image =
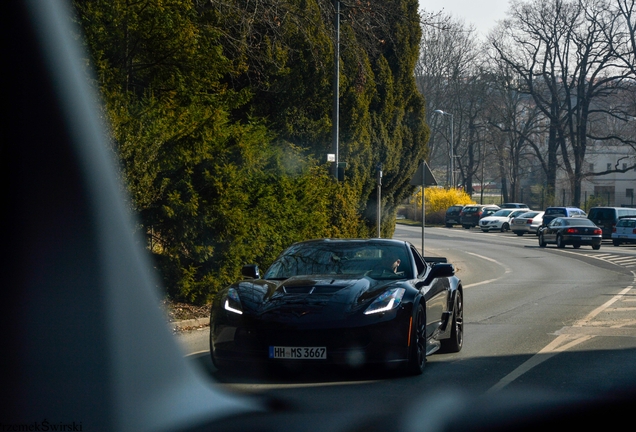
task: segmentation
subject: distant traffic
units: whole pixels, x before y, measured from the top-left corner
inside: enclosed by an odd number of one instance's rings
[[[488,204],[453,205],[447,209],[445,217],[445,226],[450,229],[455,225],[461,225],[465,230],[477,227],[484,232],[497,231],[504,232],[511,231],[519,236],[534,234],[538,237],[539,246],[543,247],[554,243],[559,249],[569,245],[578,249],[581,245],[590,246],[596,250],[600,249],[603,239],[611,239],[614,246],[625,244],[636,243],[636,208],[626,207],[594,207],[590,209],[589,214],[580,208],[568,206],[551,206],[543,210],[533,210],[523,203],[504,203],[500,205]]]

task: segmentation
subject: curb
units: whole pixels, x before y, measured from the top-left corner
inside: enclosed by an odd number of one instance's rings
[[[210,317],[206,318],[198,318],[171,322],[170,325],[173,330],[181,330],[194,327],[203,327],[209,325]]]

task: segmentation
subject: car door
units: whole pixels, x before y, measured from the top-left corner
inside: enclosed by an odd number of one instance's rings
[[[552,243],[556,242],[556,235],[560,227],[562,226],[563,222],[561,218],[556,218],[550,222],[544,232],[544,241]]]
[[[448,301],[450,293],[450,283],[447,277],[436,278],[431,281],[426,281],[433,267],[426,264],[424,260],[416,249],[411,246],[411,252],[416,263],[416,267],[418,271],[416,286],[425,298],[426,308],[427,338],[433,335],[436,330],[441,326],[445,312],[448,310]]]

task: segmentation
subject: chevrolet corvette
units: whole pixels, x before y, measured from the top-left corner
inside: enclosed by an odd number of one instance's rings
[[[296,243],[283,252],[262,277],[256,264],[243,266],[244,279],[219,292],[216,296],[211,308],[210,350],[213,362],[218,368],[241,361],[258,361],[276,365],[297,362],[340,364],[353,367],[381,363],[414,374],[422,374],[427,356],[437,351],[459,352],[463,344],[463,302],[461,281],[455,276],[454,267],[443,258],[431,258],[428,263],[409,242],[385,239],[323,239]]]

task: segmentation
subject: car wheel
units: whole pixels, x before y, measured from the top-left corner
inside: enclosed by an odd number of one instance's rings
[[[601,247],[600,243],[599,245],[592,245],[593,250],[599,250]]]
[[[557,235],[556,242],[557,248],[565,248],[565,244],[561,235]]]
[[[543,248],[546,247],[546,242],[545,242],[543,234],[539,234],[539,247]]]
[[[472,227],[469,225],[463,225],[463,228],[465,229],[469,229]]]
[[[524,232],[516,232],[516,235],[519,236],[523,236],[524,234]]]
[[[422,374],[426,363],[426,319],[424,307],[420,303],[417,307],[417,312],[414,320],[414,324],[412,328],[410,353],[407,366],[407,372],[410,374],[417,375]]]
[[[573,248],[575,249],[579,249],[581,245],[579,244],[573,244]]]
[[[452,353],[461,351],[463,344],[463,301],[461,291],[456,292],[455,308],[452,323],[450,339],[441,340],[441,351],[448,353]]]
[[[613,245],[616,246],[620,246],[620,241],[616,240],[618,239],[613,239]]]
[[[508,223],[504,223],[501,228],[501,232],[505,232],[509,230],[510,228]]]
[[[453,226],[453,224],[446,223],[446,225],[445,223],[446,228],[452,228]]]

